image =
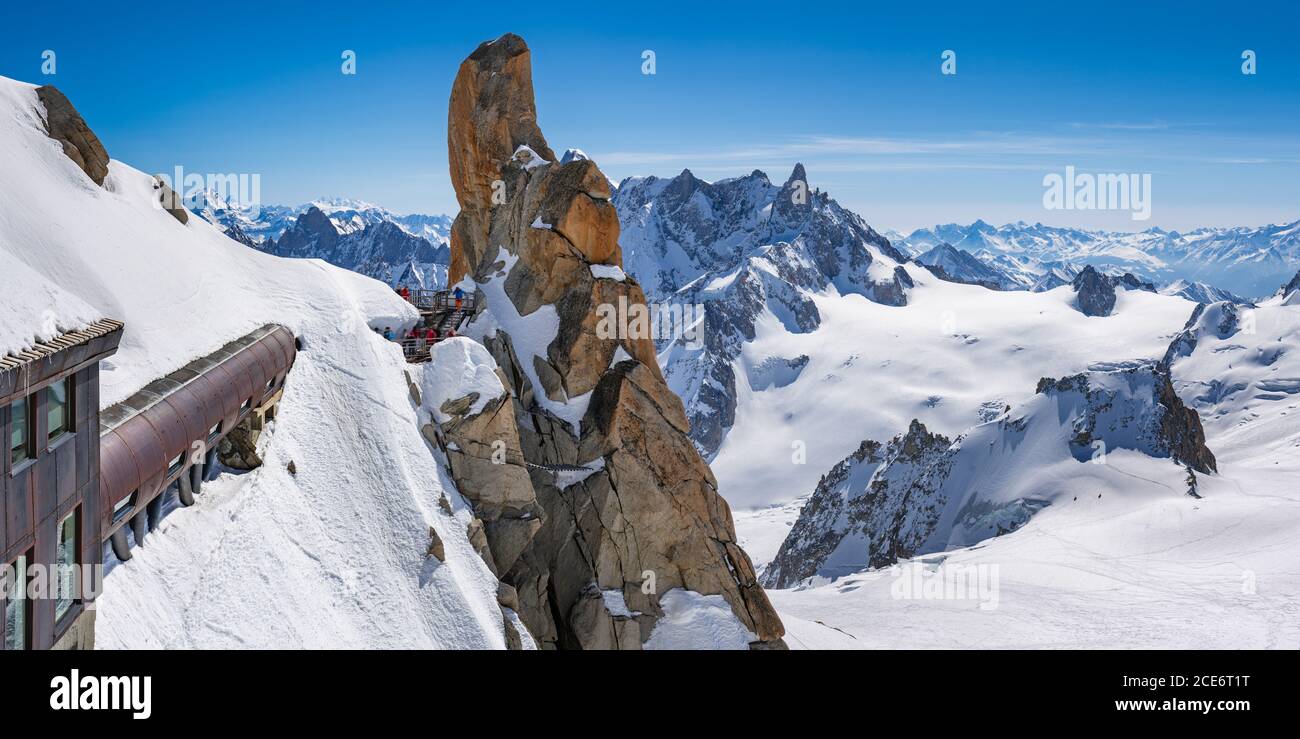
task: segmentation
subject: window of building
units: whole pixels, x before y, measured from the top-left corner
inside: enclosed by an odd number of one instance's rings
[[[241,404],[240,408],[240,412],[242,413],[249,410],[251,408],[252,398],[246,400]]]
[[[68,377],[62,381],[51,385],[47,389],[47,400],[48,438],[51,442],[72,430],[73,398],[74,394],[73,377]]]
[[[208,437],[209,441],[215,439],[222,432],[223,422],[219,422],[212,426],[209,431]]]
[[[78,522],[79,510],[77,508],[59,523],[56,556],[56,570],[57,578],[55,618],[56,623],[64,617],[77,601]]]
[[[184,453],[176,456],[170,463],[168,469],[168,476],[176,473],[181,468],[184,458]]]
[[[271,390],[275,388],[276,384],[276,378],[273,377],[268,381],[266,386],[267,390]]]
[[[31,603],[26,596],[27,578],[27,556],[19,556],[14,562],[6,566],[0,576],[4,578],[4,638],[3,649],[8,650],[23,650],[29,647],[30,639]]]
[[[134,508],[136,499],[139,491],[137,490],[126,498],[118,502],[114,505],[112,517],[112,522],[116,523],[126,517],[129,512]]]
[[[10,426],[11,432],[10,445],[11,465],[15,466],[35,456],[32,446],[33,432],[32,428],[34,417],[32,413],[32,404],[30,398],[23,397],[10,404]]]

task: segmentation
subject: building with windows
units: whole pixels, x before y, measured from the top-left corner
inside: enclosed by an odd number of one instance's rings
[[[59,336],[16,355],[0,357],[0,436],[4,441],[0,462],[0,562],[5,585],[0,595],[4,634],[0,649],[89,648],[94,645],[93,610],[86,608],[95,594],[84,575],[102,562],[100,499],[99,361],[115,353],[123,332],[123,323],[107,319]]]
[[[95,577],[107,556],[125,562],[161,520],[168,495],[187,507],[221,464],[240,470],[260,465],[256,450],[259,434],[276,415],[288,373],[297,357],[298,341],[284,326],[268,324],[146,385],[124,401],[100,411],[99,361],[117,351],[124,327],[119,321],[103,320],[0,360],[0,437],[6,441],[0,477],[0,608],[5,634],[0,649],[93,648]]]

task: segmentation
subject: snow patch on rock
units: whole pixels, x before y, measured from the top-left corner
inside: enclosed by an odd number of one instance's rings
[[[553,400],[547,397],[535,368],[533,357],[547,358],[547,349],[557,336],[559,328],[559,316],[554,304],[545,304],[526,316],[521,316],[505,289],[505,282],[519,257],[510,253],[503,247],[499,247],[496,261],[505,265],[485,282],[476,284],[468,277],[459,284],[469,293],[477,287],[486,295],[486,308],[470,323],[465,326],[461,333],[479,340],[502,331],[509,335],[522,370],[536,390],[535,397],[541,406],[571,425],[576,435],[580,435],[581,422],[590,400],[591,392],[570,399],[566,402]]]
[[[745,650],[757,637],[743,626],[722,595],[704,595],[690,590],[674,589],[662,595],[659,602],[665,614],[657,623],[649,638],[644,645],[644,649],[687,650]]]
[[[550,164],[550,162],[539,155],[531,148],[525,145],[520,145],[514,152],[513,157],[516,161],[521,163],[526,170],[530,170],[545,165]]]
[[[423,371],[422,382],[423,407],[440,424],[452,419],[441,410],[444,403],[474,394],[478,396],[465,415],[470,416],[479,414],[487,404],[504,394],[505,390],[496,371],[498,366],[492,356],[482,344],[465,337],[457,336],[438,342],[430,349],[430,361],[420,366]]]
[[[621,282],[625,280],[626,275],[621,267],[617,265],[591,264],[590,268],[592,275],[598,279],[609,279]]]

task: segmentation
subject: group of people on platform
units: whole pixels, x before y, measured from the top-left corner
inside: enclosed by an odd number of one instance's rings
[[[461,287],[457,286],[451,291],[455,302],[454,306],[455,310],[461,310],[465,294]],[[395,288],[395,292],[407,302],[411,302],[412,294],[409,288],[402,286],[398,288]]]
[[[373,331],[389,341],[401,342],[407,354],[423,354],[435,343],[444,338],[450,338],[457,335],[454,326],[448,329],[444,336],[435,327],[413,328],[407,331],[404,336],[390,327],[385,327],[382,331],[377,327],[372,327]],[[456,287],[452,292],[455,310],[461,310],[464,298],[464,292],[460,287]],[[412,294],[409,288],[404,286],[394,289],[398,295],[408,302],[412,301]]]
[[[377,327],[372,327],[373,331],[389,341],[401,341],[412,342],[421,349],[436,342],[442,338],[448,338],[456,336],[455,328],[449,329],[445,335],[441,335],[437,329],[433,327],[422,328],[416,327],[407,331],[404,337],[397,332],[391,327],[385,327],[382,331]]]

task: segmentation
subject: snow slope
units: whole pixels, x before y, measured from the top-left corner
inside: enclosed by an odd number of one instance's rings
[[[1253,310],[1222,302],[1202,308],[1169,350],[1174,386],[1185,403],[1199,411],[1220,472],[1198,476],[1198,499],[1187,496],[1168,461],[1112,448],[1104,465],[1063,462],[1071,470],[1051,485],[1056,499],[1016,531],[951,551],[920,556],[892,566],[785,590],[767,590],[788,628],[787,641],[794,648],[1300,648],[1300,572],[1295,565],[1295,532],[1300,523],[1300,308],[1278,296]],[[775,537],[773,519],[787,518],[792,505],[736,516],[738,535],[769,543],[753,550],[757,566]],[[981,583],[981,587],[946,588],[947,583]],[[1071,487],[1064,496],[1054,489],[1062,485]],[[1041,477],[1051,469],[1027,470]]]
[[[155,205],[151,177],[114,160],[103,189],[94,185],[45,134],[34,86],[0,78],[0,248],[2,347],[26,341],[25,333],[63,328],[99,314],[127,322],[119,353],[103,364],[101,403],[111,405],[152,380],[269,321],[285,324],[304,341],[260,469],[243,476],[222,476],[193,507],[175,510],[128,563],[112,568],[98,604],[97,638],[102,647],[432,647],[497,648],[505,646],[502,614],[496,603],[497,583],[465,538],[469,512],[419,431],[400,350],[372,333],[371,326],[412,324],[416,313],[382,284],[314,260],[282,260],[239,245],[200,218],[183,225]],[[446,563],[427,556],[431,526],[446,545]],[[445,492],[453,513],[444,514],[437,501]],[[43,296],[40,305],[28,305],[31,295]]]
[[[943,281],[915,264],[904,266],[917,286],[908,292],[908,306],[888,306],[828,290],[811,296],[823,322],[814,332],[792,333],[770,312],[759,319],[755,339],[745,344],[739,362],[746,368],[760,367],[772,357],[811,357],[794,382],[757,391],[745,380],[752,372],[738,372],[736,422],[711,465],[730,504],[741,509],[784,503],[811,492],[822,474],[868,438],[883,442],[906,429],[912,418],[919,418],[930,430],[952,437],[1033,395],[1039,377],[1077,374],[1096,363],[1160,357],[1195,306],[1184,299],[1121,289],[1113,316],[1086,317],[1073,307],[1074,293],[1068,286],[1042,293],[1000,291]]]
[[[1171,354],[1174,387],[1184,402],[1198,411],[1205,425],[1208,441],[1218,457],[1224,476],[1233,479],[1243,492],[1255,494],[1271,493],[1300,507],[1300,304],[1287,304],[1279,295],[1251,310],[1225,302],[1207,305],[1190,325]]]
[[[103,318],[99,312],[75,295],[46,280],[24,264],[15,260],[6,260],[0,273],[0,341],[0,356],[17,353],[31,348],[37,343],[45,341]]]
[[[792,648],[1300,648],[1300,573],[1296,571],[1294,532],[1300,524],[1300,504],[1293,493],[1272,489],[1239,489],[1228,472],[1223,478],[1201,478],[1202,499],[1163,494],[1138,480],[1135,489],[1104,489],[1063,505],[1048,507],[1015,532],[969,548],[919,558],[897,567],[859,573],[816,588],[767,591],[788,629],[787,639]],[[957,592],[960,597],[926,597],[924,589],[902,587],[916,566],[941,582],[982,574],[990,588]],[[1142,475],[1141,454],[1122,452],[1112,454],[1112,467]]]

